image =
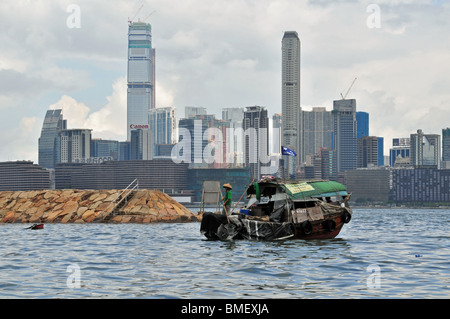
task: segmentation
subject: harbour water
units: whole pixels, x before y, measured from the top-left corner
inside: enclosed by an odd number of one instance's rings
[[[26,230],[27,224],[1,224],[0,229],[2,241],[0,252],[0,298],[203,298],[249,299],[258,298],[436,298],[450,298],[450,244],[448,231],[450,210],[436,209],[355,209],[351,222],[345,226],[337,238],[330,240],[297,240],[276,242],[234,241],[229,242],[207,241],[199,232],[199,223],[173,224],[46,224],[43,230]]]

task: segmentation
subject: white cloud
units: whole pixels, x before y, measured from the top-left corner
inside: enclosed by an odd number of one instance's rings
[[[62,108],[63,112],[63,116],[67,121],[67,125],[68,129],[93,129],[92,136],[96,138],[122,140],[126,139],[126,78],[120,78],[115,80],[112,86],[113,90],[112,95],[107,97],[107,103],[97,111],[92,112],[91,108],[85,104],[76,100],[73,97],[65,95],[61,97],[59,101],[49,106],[50,109]]]
[[[425,132],[439,133],[443,127],[448,127],[449,107],[450,39],[447,35],[450,7],[449,2],[422,0],[377,1],[381,10],[381,28],[367,28],[367,10],[371,0],[356,1],[240,0],[182,1],[168,0],[134,1],[121,0],[75,1],[67,0],[27,1],[5,0],[0,2],[0,110],[7,115],[0,118],[0,161],[26,156],[19,149],[34,150],[37,159],[37,141],[45,112],[53,104],[62,105],[70,127],[92,128],[94,137],[124,140],[126,135],[126,92],[127,18],[132,17],[140,5],[144,5],[137,17],[142,19],[156,9],[150,20],[153,30],[153,44],[156,49],[156,106],[175,106],[181,116],[186,105],[206,106],[209,112],[220,115],[221,107],[241,107],[258,104],[268,107],[270,113],[281,112],[281,39],[285,30],[298,31],[302,44],[301,105],[332,108],[332,101],[347,89],[354,77],[359,77],[349,96],[356,98],[360,110],[370,112],[370,134],[385,137],[385,150],[390,147],[392,137],[407,136],[421,127]],[[80,6],[81,28],[68,28],[66,7],[73,2]],[[28,143],[21,135],[18,128],[27,134]]]

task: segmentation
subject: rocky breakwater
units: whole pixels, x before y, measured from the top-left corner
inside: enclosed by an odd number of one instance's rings
[[[30,191],[0,192],[0,223],[145,223],[168,222],[194,222],[199,221],[200,217],[167,195],[157,190],[138,190],[131,193],[122,193],[122,190],[43,190],[41,191]]]

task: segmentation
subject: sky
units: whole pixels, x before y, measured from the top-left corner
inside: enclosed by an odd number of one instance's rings
[[[0,161],[31,160],[38,164],[38,141],[46,111],[53,108],[62,108],[69,128],[92,128],[92,137],[124,141],[126,137],[126,92],[128,19],[151,22],[153,46],[156,50],[156,107],[175,107],[179,118],[184,117],[184,106],[201,106],[221,118],[221,108],[259,105],[267,108],[270,116],[281,111],[281,41],[285,31],[297,31],[301,41],[301,106],[304,111],[321,106],[331,111],[334,101],[346,93],[353,81],[357,78],[347,97],[356,99],[358,111],[369,112],[369,135],[384,137],[385,156],[392,145],[392,137],[407,137],[421,128],[426,134],[442,134],[442,129],[450,126],[450,0],[375,0],[363,1],[341,0],[108,0],[1,0],[0,5]]]

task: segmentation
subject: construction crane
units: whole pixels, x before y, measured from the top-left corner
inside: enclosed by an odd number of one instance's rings
[[[342,101],[343,100],[345,100],[347,96],[354,84],[357,79],[356,76],[349,88],[345,94],[344,96],[341,92]]]
[[[153,11],[144,18],[143,22],[146,22],[149,18],[150,16],[156,12],[156,10]]]
[[[132,23],[138,14],[141,10],[143,8],[144,4],[142,4],[138,9],[133,17],[133,18],[128,20],[129,23]]]

